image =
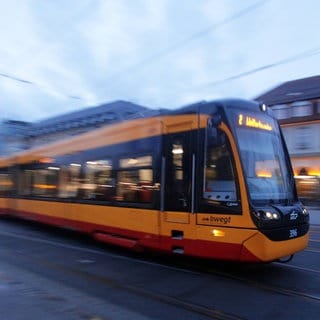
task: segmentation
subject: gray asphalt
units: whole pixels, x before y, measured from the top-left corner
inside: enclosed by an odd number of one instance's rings
[[[320,208],[318,207],[308,207],[308,209],[310,216],[310,223],[313,225],[320,225]]]
[[[219,276],[188,272],[182,272],[178,269],[151,263],[137,263],[137,260],[110,254],[100,254],[98,250],[79,250],[68,237],[64,246],[54,246],[54,235],[50,234],[44,246],[39,242],[33,241],[33,234],[38,232],[37,228],[26,229],[30,233],[24,234],[26,240],[21,244],[19,237],[7,237],[5,232],[10,233],[10,222],[3,226],[4,233],[1,238],[0,253],[0,320],[74,320],[137,319],[141,320],[158,319],[203,319],[207,316],[180,309],[174,305],[165,305],[145,293],[152,292],[185,299],[200,306],[212,306],[231,315],[240,315],[244,319],[317,319],[319,303],[316,299],[289,295],[264,289],[271,286],[287,288],[291,291],[307,293],[312,297],[319,297],[319,276],[315,273],[307,274],[300,269],[285,269],[281,266],[271,264],[264,270],[251,268],[242,275],[240,271],[240,277],[249,277],[252,283],[260,283],[260,286],[247,285],[234,279],[224,279]],[[296,256],[296,263],[303,268],[307,265],[310,270],[318,270],[319,260],[315,255],[311,258],[310,251]],[[308,207],[311,225],[320,225],[320,207]],[[255,303],[252,308],[248,308],[254,299]],[[20,225],[11,226],[16,230]],[[139,294],[142,290],[146,290],[144,294]],[[26,231],[22,224],[21,231]]]

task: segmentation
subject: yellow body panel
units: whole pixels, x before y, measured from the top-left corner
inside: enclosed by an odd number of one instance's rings
[[[221,227],[228,227],[228,226],[244,228],[251,228],[255,229],[256,227],[253,223],[249,213],[248,212],[244,212],[240,215],[231,214],[207,213],[198,213],[197,216],[197,223],[200,225],[205,225]]]
[[[182,212],[164,212],[164,221],[166,222],[170,222],[186,224],[190,223],[190,213]]]
[[[124,122],[116,125],[112,125],[68,139],[59,141],[17,154],[14,160],[17,163],[26,163],[34,161],[38,161],[44,158],[53,158],[56,156],[70,154],[75,154],[84,150],[100,147],[147,137],[160,135],[162,131],[162,125],[160,120],[156,118],[152,119],[140,119],[132,121],[129,123]]]
[[[59,218],[72,218],[72,215],[69,209],[71,204],[66,203],[62,202],[52,202],[32,200],[16,199],[15,201],[14,210],[20,212],[25,212],[35,214],[37,214]]]
[[[306,248],[308,244],[308,240],[309,236],[307,234],[301,237],[289,240],[283,241],[272,241],[266,237],[261,233],[257,233],[251,238],[244,242],[244,247],[254,254],[262,261],[266,262],[276,260],[290,255],[294,253],[302,250]]]
[[[83,205],[77,207],[76,217],[78,221],[102,225],[107,225],[111,227],[127,229],[131,231],[143,232],[151,234],[158,234],[159,230],[158,211],[154,210],[147,210],[131,208],[111,207],[98,206],[90,205]]]
[[[0,210],[3,209],[7,209],[7,199],[3,198],[0,198]]]
[[[161,228],[160,232],[161,236],[171,238],[172,236],[172,230],[176,230],[183,231],[184,235],[184,238],[191,240],[195,240],[196,238],[196,231],[195,227],[196,221],[196,216],[195,214],[179,212],[175,212],[175,215],[170,216],[176,218],[176,220],[167,220],[167,216],[168,217],[166,212],[160,212],[161,222]],[[180,219],[185,219],[183,223],[178,219],[179,215],[180,213]],[[173,213],[174,212],[169,212],[169,215]],[[187,224],[186,221],[190,221]]]
[[[22,200],[17,200],[16,210],[49,217],[57,219],[66,219],[88,224],[105,226],[129,230],[130,231],[143,232],[151,234],[158,235],[159,231],[159,221],[158,217],[159,211],[155,210],[147,210],[132,208],[117,207],[89,204],[82,204],[58,202],[51,202],[31,200]]]
[[[3,167],[10,167],[8,166],[12,165],[12,160],[11,162],[9,158],[2,157],[1,159],[0,157],[0,168]]]
[[[220,225],[213,226],[201,225],[197,224],[196,219],[198,214],[184,213],[176,212],[173,216],[176,220],[167,220],[167,213],[164,213],[161,220],[162,221],[161,228],[161,235],[164,236],[171,237],[171,230],[179,230],[184,231],[185,237],[191,240],[199,240],[220,242],[227,243],[241,244],[248,239],[254,235],[258,232],[256,229],[240,229],[232,225],[232,227],[227,227]],[[184,217],[185,221],[181,222]],[[209,214],[201,214],[204,216]],[[186,221],[190,221],[190,223],[186,223]],[[221,231],[220,233],[216,231]]]
[[[197,226],[197,240],[211,241],[217,242],[237,244],[241,244],[245,242],[245,241],[258,233],[258,231],[254,229],[244,229],[220,227]]]

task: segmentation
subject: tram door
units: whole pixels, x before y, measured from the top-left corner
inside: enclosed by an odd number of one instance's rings
[[[162,209],[167,215],[167,220],[187,220],[187,218],[181,218],[185,215],[177,213],[189,213],[192,211],[193,201],[192,191],[193,167],[192,163],[194,157],[192,153],[192,130],[196,124],[196,121],[191,121],[165,127],[164,144],[163,182],[164,188]],[[176,217],[171,219],[169,216]],[[172,211],[172,215],[168,214]]]
[[[193,158],[192,153],[192,135],[191,130],[192,123],[190,123],[186,129],[182,131],[166,134],[164,137],[164,151],[162,168],[163,175],[162,179],[164,185],[161,210],[160,214],[162,242],[162,247],[166,250],[179,254],[183,254],[190,250],[190,242],[185,241],[190,237],[192,213],[192,178],[193,174],[192,165]]]
[[[165,145],[165,172],[164,205],[164,211],[186,212],[190,212],[191,204],[191,156],[190,151],[191,145],[190,136],[190,132],[171,134],[165,137],[166,142]]]

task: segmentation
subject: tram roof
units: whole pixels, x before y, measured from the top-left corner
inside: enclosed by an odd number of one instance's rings
[[[239,108],[246,109],[254,111],[260,111],[261,103],[256,101],[241,99],[230,98],[226,99],[207,101],[201,101],[184,106],[181,107],[172,111],[168,110],[163,110],[161,114],[175,114],[196,113],[201,113],[210,114],[214,113],[221,107],[227,109]]]

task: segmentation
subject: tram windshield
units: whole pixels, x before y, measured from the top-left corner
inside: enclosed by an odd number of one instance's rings
[[[265,116],[258,119],[256,117],[240,114],[237,119],[236,131],[238,139],[238,143],[240,150],[240,154],[249,191],[252,201],[259,201],[278,202],[293,200],[293,179],[291,179],[290,171],[287,165],[286,157],[276,122],[270,117]]]

